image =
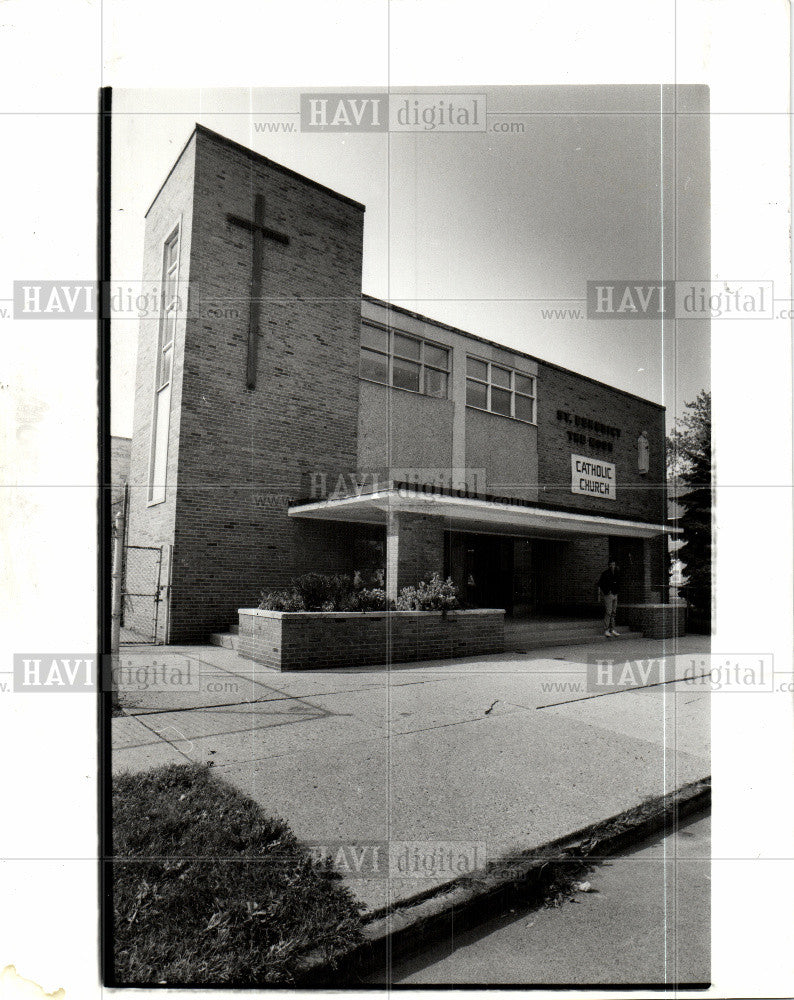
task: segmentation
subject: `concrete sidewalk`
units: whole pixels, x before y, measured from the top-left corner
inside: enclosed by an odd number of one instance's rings
[[[213,764],[219,776],[255,799],[266,813],[283,817],[301,840],[317,844],[355,846],[387,841],[420,842],[425,845],[465,842],[483,843],[489,860],[544,845],[709,774],[709,696],[707,687],[675,678],[697,670],[710,649],[708,637],[687,637],[669,641],[639,640],[497,655],[483,658],[336,671],[281,674],[238,657],[234,651],[216,647],[154,647],[129,650],[143,662],[187,656],[199,671],[201,689],[191,692],[121,692],[127,715],[113,720],[113,770],[141,770],[162,764],[190,761]],[[611,656],[622,662],[664,659],[665,684],[596,696],[586,690],[586,661]],[[450,880],[448,871],[410,878],[356,878],[348,870],[343,877],[370,910],[378,910]]]

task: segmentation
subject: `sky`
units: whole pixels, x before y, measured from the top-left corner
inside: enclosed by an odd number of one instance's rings
[[[113,90],[112,273],[114,284],[140,281],[145,212],[197,122],[365,204],[363,291],[666,405],[669,423],[710,381],[709,323],[701,320],[657,321],[588,320],[585,300],[588,279],[701,280],[711,276],[708,90],[703,87],[662,88],[653,86],[461,87],[487,96],[487,132],[300,133],[300,90],[252,89],[160,91]],[[114,323],[112,337],[112,434],[131,434],[137,321],[125,318]]]

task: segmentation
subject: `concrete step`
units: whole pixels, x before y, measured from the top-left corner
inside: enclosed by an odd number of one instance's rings
[[[642,633],[628,630],[620,630],[620,636],[608,638],[603,635],[603,629],[592,629],[586,632],[579,630],[569,632],[563,631],[558,631],[551,634],[527,636],[524,641],[520,641],[518,637],[506,637],[506,651],[513,652],[523,652],[550,647],[585,645],[601,641],[605,644],[618,643],[622,641],[643,638]]]
[[[211,645],[237,650],[238,646],[238,628],[234,626],[235,630],[223,633],[212,633],[209,637],[209,641]]]

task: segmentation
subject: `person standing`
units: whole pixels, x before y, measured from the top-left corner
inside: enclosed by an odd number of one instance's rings
[[[617,563],[614,559],[610,559],[608,566],[602,573],[598,582],[599,595],[604,605],[604,635],[610,637],[619,635],[615,628],[615,619],[617,608],[620,579]]]

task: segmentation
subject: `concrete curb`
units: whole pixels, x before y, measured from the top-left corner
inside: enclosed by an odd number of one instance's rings
[[[556,877],[566,877],[592,863],[623,850],[659,831],[673,829],[685,817],[709,807],[711,800],[711,777],[682,786],[671,793],[647,801],[636,807],[519,855],[514,855],[495,861],[480,873],[456,880],[401,902],[391,910],[374,912],[363,930],[363,941],[348,951],[329,956],[319,949],[306,955],[296,976],[295,986],[330,987],[352,984],[364,973],[385,965],[387,961],[432,943],[433,939],[451,928],[453,918],[456,931],[503,911],[511,902],[525,905],[541,901]]]

